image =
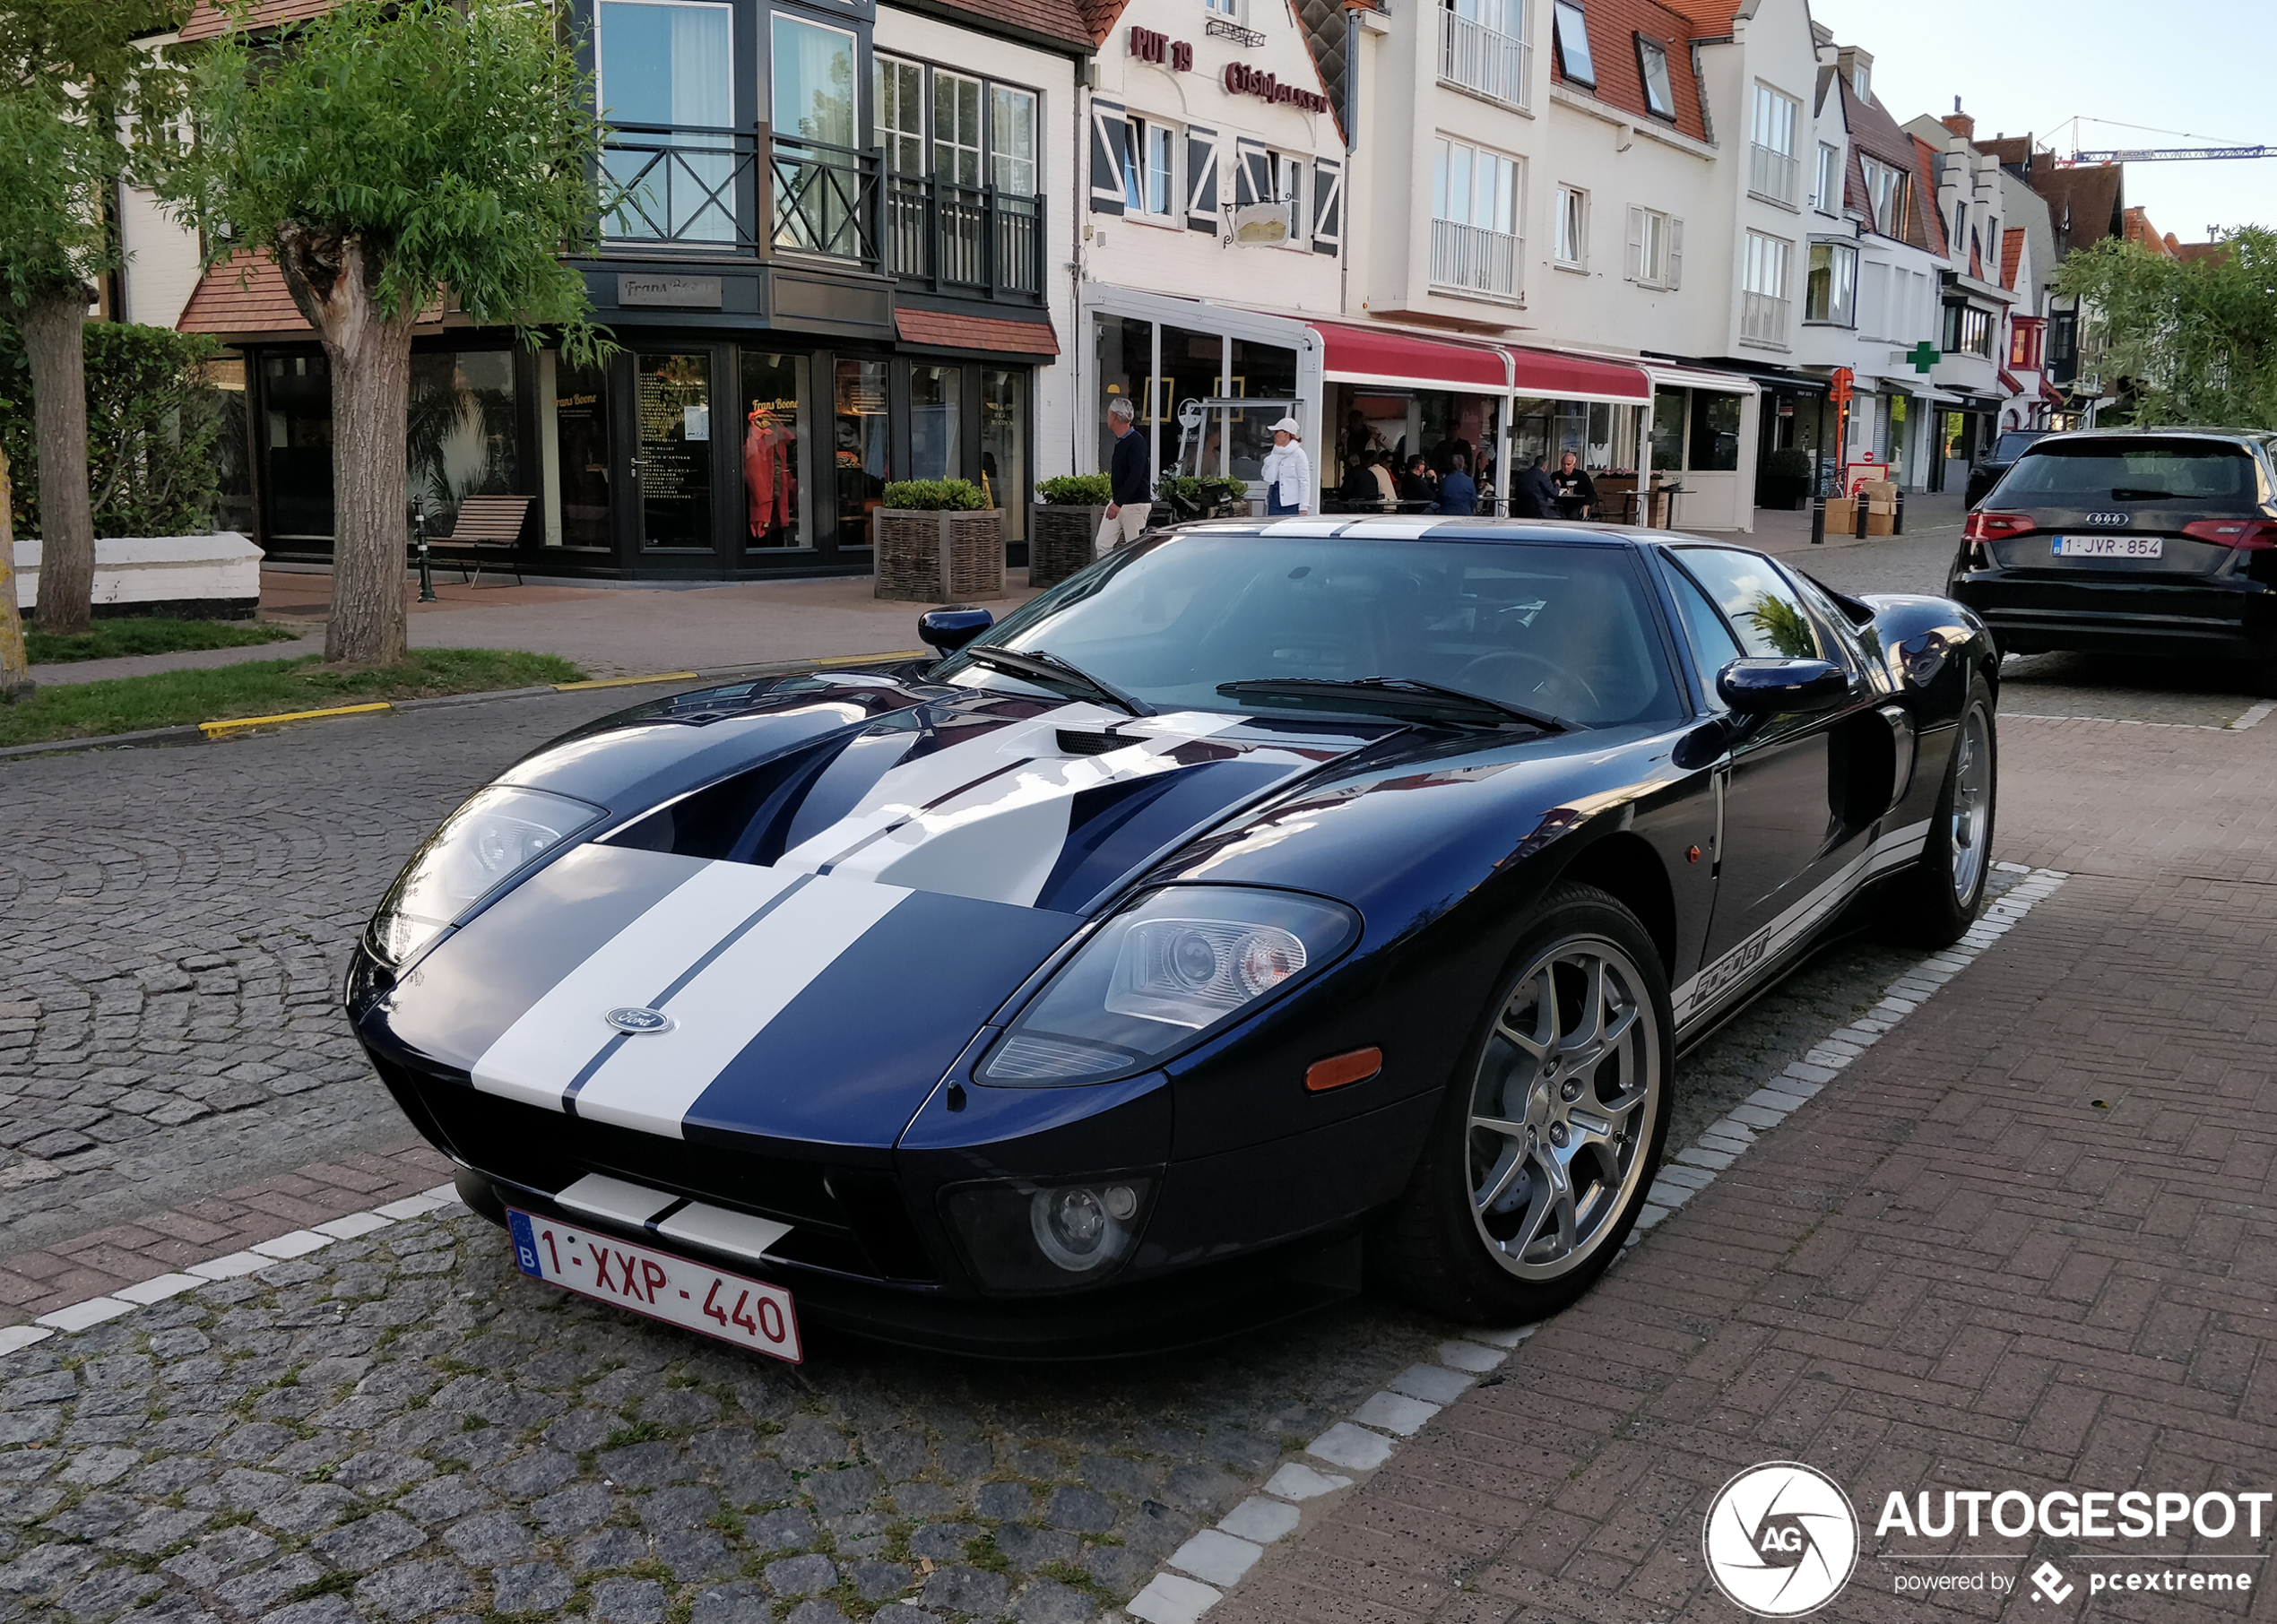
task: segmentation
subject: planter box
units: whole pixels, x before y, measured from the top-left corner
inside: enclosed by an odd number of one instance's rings
[[[1093,561],[1097,532],[1106,513],[1104,505],[1083,506],[1031,503],[1029,509],[1029,585],[1037,588],[1056,584]]]
[[[875,565],[875,598],[939,604],[1000,598],[1004,595],[1003,510],[960,511],[904,510],[880,507],[871,513]]]
[[[98,618],[162,614],[191,618],[250,618],[259,600],[262,550],[236,531],[205,535],[155,538],[97,539],[92,610]],[[19,608],[28,609],[36,605],[42,545],[38,538],[18,538],[14,559]]]

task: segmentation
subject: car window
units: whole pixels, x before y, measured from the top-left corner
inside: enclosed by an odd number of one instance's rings
[[[1257,679],[1402,678],[1445,685],[1597,726],[1681,717],[1684,708],[1659,632],[1660,615],[1628,549],[1616,547],[1198,532],[1120,555],[1040,610],[1035,600],[981,641],[995,646],[1050,652],[1158,708],[1259,711],[1261,704],[1219,695],[1217,684]],[[1022,687],[1020,680],[958,661],[942,672],[958,684]]]
[[[2028,447],[2045,436],[2032,431],[2010,431],[2002,433],[1997,441],[1990,460],[1996,462],[2012,462],[2018,459]]]
[[[1716,696],[1715,677],[1726,664],[1742,656],[1742,647],[1722,615],[1693,578],[1662,557],[1662,571],[1701,672],[1702,686],[1712,699]]]
[[[1758,657],[1826,658],[1819,633],[1790,583],[1769,560],[1758,555],[1716,548],[1686,548],[1676,550],[1679,559],[1702,586],[1746,654]]]
[[[2027,451],[1997,487],[2002,503],[2037,498],[2055,505],[2089,507],[2115,505],[2232,506],[2255,504],[2260,498],[2256,462],[2245,447],[2220,441],[2146,436],[2044,442]]]
[[[1803,572],[1782,566],[1781,572],[1813,618],[1826,657],[1858,670],[1868,661],[1859,626],[1847,616],[1824,589]]]

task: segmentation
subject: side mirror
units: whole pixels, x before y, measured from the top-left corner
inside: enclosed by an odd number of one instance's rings
[[[926,611],[919,618],[918,629],[921,639],[945,658],[957,652],[989,630],[994,624],[992,613],[985,609],[965,606],[952,606]]]
[[[1734,714],[1749,715],[1818,713],[1834,707],[1848,695],[1849,685],[1846,671],[1835,663],[1817,659],[1767,657],[1748,657],[1730,662],[1717,674],[1717,691]]]

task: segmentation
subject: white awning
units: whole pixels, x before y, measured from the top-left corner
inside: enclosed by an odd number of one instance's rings
[[[1690,388],[1743,394],[1759,394],[1761,387],[1755,379],[1741,375],[1648,361],[1644,367],[1657,387]]]
[[[1881,380],[1885,385],[1932,403],[1958,405],[1962,403],[1961,397],[1936,389],[1917,376],[1894,374],[1881,376]]]

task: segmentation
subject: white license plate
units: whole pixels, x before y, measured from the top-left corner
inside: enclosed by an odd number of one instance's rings
[[[791,1294],[784,1289],[577,1226],[508,1208],[516,1265],[530,1277],[790,1362],[802,1361],[802,1348]]]
[[[2053,540],[2053,553],[2059,557],[2143,558],[2159,558],[2162,557],[2163,538],[2113,535],[2058,535]]]

